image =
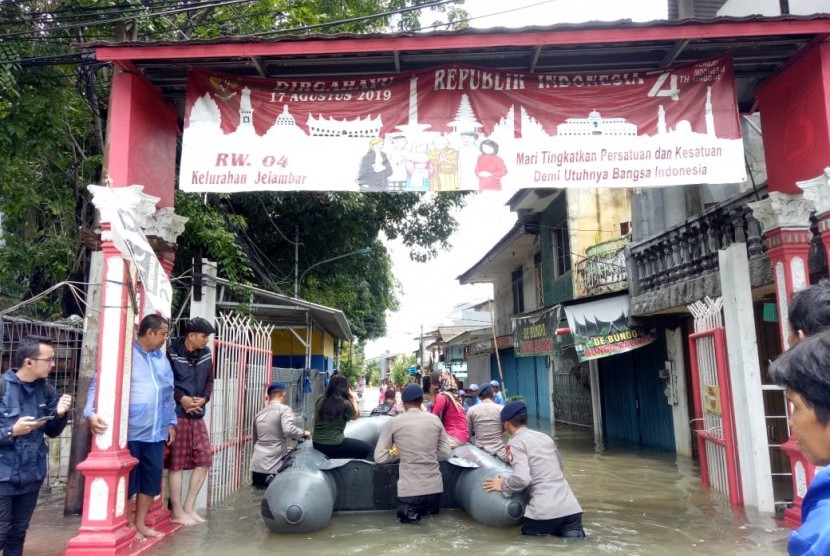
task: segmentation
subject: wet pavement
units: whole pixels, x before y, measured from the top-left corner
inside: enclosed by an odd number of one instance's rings
[[[576,555],[601,555],[605,554],[670,556],[742,554],[763,556],[786,554],[786,539],[789,532],[770,517],[732,510],[723,496],[703,490],[696,463],[672,455],[617,449],[595,454],[592,439],[583,431],[557,427],[557,439],[564,459],[566,475],[585,512],[584,523],[588,537],[587,541],[521,537],[518,528],[498,529],[477,524],[461,510],[447,510],[417,526],[404,526],[396,522],[394,512],[335,514],[327,528],[311,534],[279,535],[268,532],[260,516],[261,492],[246,486],[208,514],[209,523],[185,528],[144,553],[156,556],[209,555],[253,555],[273,553],[306,554],[353,554],[393,552],[399,554],[447,554],[451,553],[502,554],[509,546],[511,554],[526,555],[548,554],[552,551]],[[57,555],[77,530],[81,518],[62,516],[62,500],[50,501],[46,498],[35,514],[26,545],[26,556]]]

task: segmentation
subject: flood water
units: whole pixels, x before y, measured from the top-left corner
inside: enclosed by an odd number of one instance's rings
[[[396,521],[394,512],[335,514],[327,528],[311,534],[283,535],[269,533],[260,516],[261,492],[246,486],[208,514],[208,524],[187,527],[144,553],[156,556],[211,555],[308,554],[458,554],[498,554],[539,555],[553,552],[574,555],[732,555],[786,555],[786,539],[789,532],[771,518],[732,510],[720,495],[707,493],[700,485],[699,473],[695,463],[669,455],[617,449],[595,454],[592,439],[583,432],[557,426],[557,440],[564,458],[566,475],[584,510],[584,525],[589,538],[583,541],[521,537],[518,527],[506,529],[490,528],[476,523],[461,510],[447,510],[417,526],[403,526]],[[77,531],[80,518],[63,518],[60,514],[62,504],[47,501],[35,514],[26,546],[27,556],[56,555]]]

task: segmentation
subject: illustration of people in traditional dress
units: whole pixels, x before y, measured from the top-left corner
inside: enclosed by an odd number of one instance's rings
[[[407,180],[407,169],[406,164],[408,155],[407,146],[407,140],[405,135],[398,135],[386,136],[389,143],[389,147],[387,153],[392,169],[392,173],[389,179],[390,190],[402,191],[405,188]]]
[[[429,189],[430,179],[434,170],[429,156],[427,153],[427,146],[426,142],[419,140],[414,143],[413,150],[409,154],[406,163],[408,177],[407,178],[406,189],[412,191],[425,191]]]
[[[433,141],[433,148],[427,152],[432,164],[433,170],[432,178],[430,182],[430,189],[434,191],[455,191],[459,189],[458,172],[458,151],[451,147],[446,136],[437,136]]]
[[[476,142],[478,138],[478,133],[466,131],[460,134],[460,138],[461,142],[459,148],[458,176],[461,189],[470,190],[476,190],[478,187],[478,179],[476,173],[476,167],[480,151]]]
[[[494,141],[488,139],[481,142],[480,147],[481,153],[478,158],[475,170],[475,172],[479,179],[479,190],[502,190],[501,178],[507,174],[507,168],[502,158],[498,156],[498,144]]]
[[[362,157],[358,173],[357,182],[360,187],[361,191],[384,191],[388,190],[388,179],[392,172],[392,167],[387,156],[382,150],[384,143],[383,139],[377,137],[370,140],[369,145],[369,151]]]

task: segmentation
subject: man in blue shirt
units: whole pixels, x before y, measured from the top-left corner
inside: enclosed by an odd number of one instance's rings
[[[830,466],[830,332],[826,329],[800,341],[774,361],[770,368],[770,375],[775,383],[785,388],[784,392],[792,407],[789,423],[799,449],[806,460],[816,466]],[[814,556],[830,554],[830,467],[817,471],[804,497],[802,505],[802,526],[791,534],[788,544],[788,555],[793,556]]]
[[[136,507],[134,524],[130,519],[130,512],[127,512],[128,522],[142,538],[160,536],[161,533],[147,526],[145,519],[153,499],[161,492],[163,468],[163,453],[165,442],[169,447],[175,441],[177,420],[175,411],[173,371],[161,348],[166,344],[168,333],[168,322],[158,315],[146,315],[139,325],[138,337],[133,346],[129,417],[127,438],[130,454],[140,462],[130,473],[129,496],[136,495]],[[84,413],[93,433],[102,434],[109,425],[94,411],[96,380],[90,386]]]
[[[493,402],[500,405],[505,405],[505,399],[503,395],[500,390],[500,385],[497,380],[493,380],[489,383],[491,384],[494,390]]]
[[[479,403],[479,388],[477,384],[470,384],[468,388],[466,389],[468,397],[468,403],[469,407],[473,407]]]

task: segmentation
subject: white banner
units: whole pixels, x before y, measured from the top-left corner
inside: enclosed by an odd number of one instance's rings
[[[139,275],[144,287],[147,300],[155,311],[165,318],[170,318],[171,314],[172,292],[172,286],[165,272],[142,230],[138,223],[129,212],[119,208],[116,212],[118,216],[111,223],[114,243],[124,258],[132,261],[136,266]]]
[[[358,78],[258,79],[193,70],[189,73],[179,185],[183,191],[215,192],[311,190],[392,191],[516,190],[528,187],[636,187],[743,182],[746,173],[731,58],[715,58],[659,71],[593,74],[531,74],[461,66],[436,67],[409,73]]]

